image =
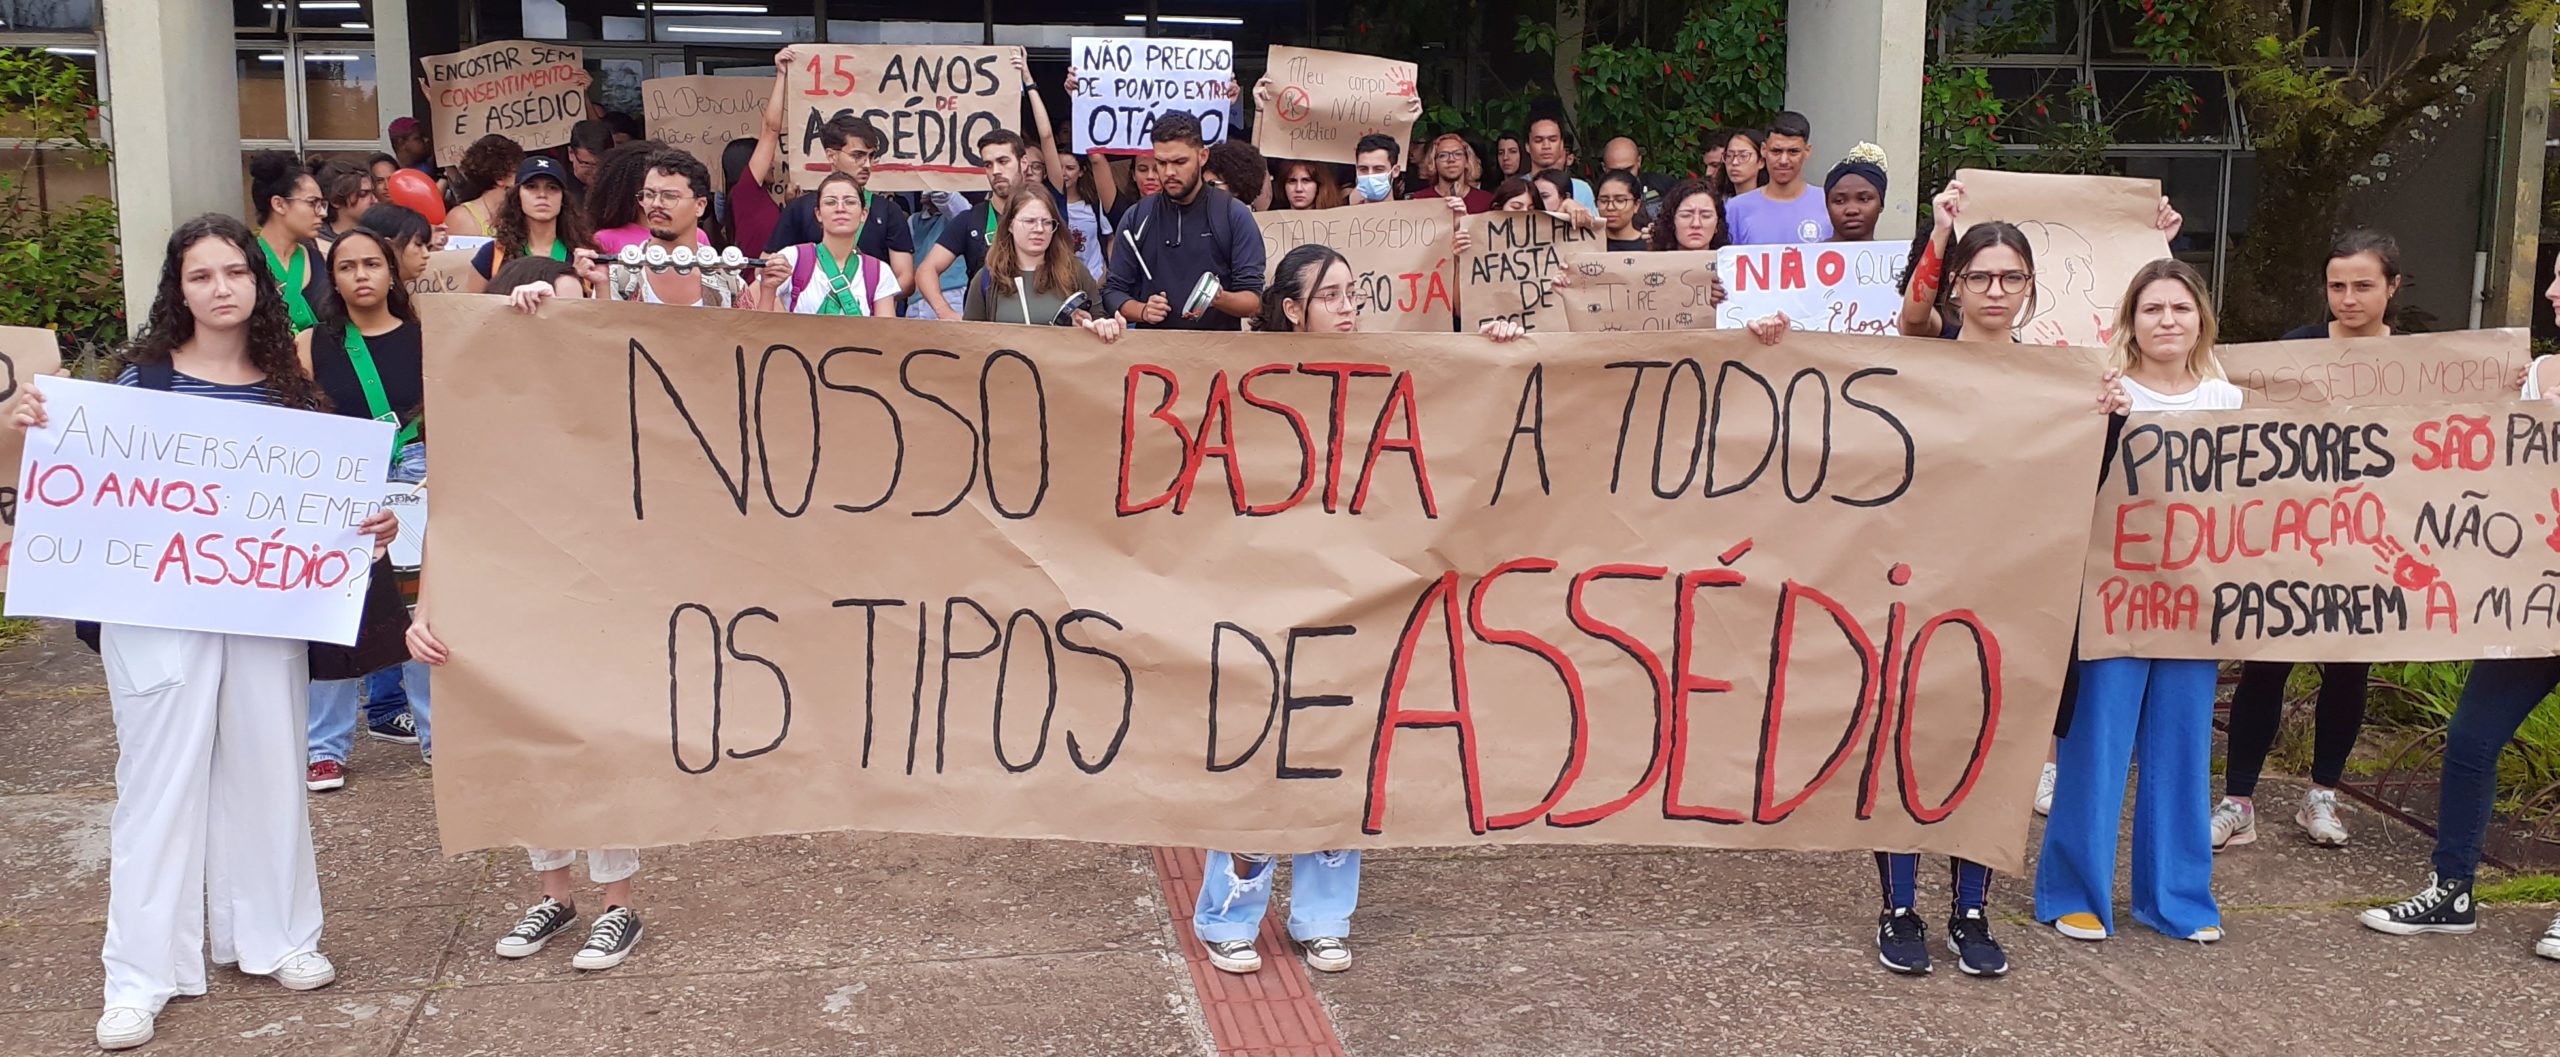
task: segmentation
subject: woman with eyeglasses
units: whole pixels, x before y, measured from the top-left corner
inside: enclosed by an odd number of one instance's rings
[[[1001,217],[998,237],[989,247],[986,265],[970,282],[964,296],[963,319],[971,321],[1080,327],[1104,341],[1116,341],[1125,328],[1122,320],[1110,313],[1096,319],[1094,309],[1100,305],[1099,283],[1067,244],[1054,199],[1045,195],[1018,195]]]
[[[1905,335],[1930,333],[1965,342],[2015,343],[2017,330],[2031,314],[2035,295],[2033,255],[2025,236],[2015,225],[1986,221],[1967,230],[1956,243],[1946,270],[1956,290],[1952,303],[1960,318],[1941,331],[1918,331],[1905,324]],[[1932,970],[1925,920],[1915,912],[1919,854],[1877,851],[1875,855],[1883,901],[1875,941],[1879,963],[1896,974],[1925,975]],[[1948,945],[1959,958],[1958,966],[1967,976],[2003,977],[2010,967],[2004,951],[1992,936],[1985,908],[1993,872],[1985,865],[1954,857],[1950,866],[1952,909],[1948,923]],[[1782,312],[1750,322],[1747,329],[1764,344],[1778,345],[1791,328],[1791,321]],[[1913,298],[1935,295],[1937,275],[1915,273],[1912,279]]]
[[[1765,168],[1761,150],[1766,136],[1757,130],[1733,129],[1723,135],[1724,148],[1720,160],[1722,169],[1718,190],[1721,197],[1727,199],[1759,188],[1765,181]]]
[[[1267,853],[1211,851],[1207,856],[1193,919],[1194,933],[1206,949],[1212,966],[1229,973],[1252,974],[1263,965],[1254,941],[1273,893],[1278,856]],[[1353,292],[1359,273],[1341,253],[1327,246],[1311,243],[1289,250],[1272,270],[1253,329],[1267,333],[1357,333],[1361,299]],[[1359,896],[1361,852],[1353,849],[1293,855],[1288,933],[1297,944],[1308,967],[1323,972],[1342,972],[1353,963],[1347,940]],[[1517,341],[1526,331],[1517,322],[1499,320],[1486,322],[1478,333],[1495,342]]]
[[[820,242],[795,245],[767,255],[758,279],[757,306],[767,311],[817,315],[897,317],[898,280],[887,262],[860,253],[857,241],[867,219],[864,195],[853,176],[842,172],[829,173],[816,191],[816,216],[823,232]]]
[[[317,323],[316,306],[326,298],[329,285],[315,242],[325,223],[327,204],[317,181],[294,155],[276,150],[252,154],[249,163],[250,189],[258,226],[258,241],[269,275],[279,286],[293,333],[305,331]]]
[[[1646,251],[1651,246],[1641,222],[1642,218],[1643,187],[1635,174],[1624,170],[1612,170],[1601,177],[1595,190],[1595,203],[1604,222],[1607,249],[1613,252]]]

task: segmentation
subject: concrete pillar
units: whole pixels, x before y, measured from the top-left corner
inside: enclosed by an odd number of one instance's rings
[[[114,185],[129,319],[138,326],[146,319],[157,289],[165,243],[180,221],[208,212],[238,212],[244,199],[232,5],[218,0],[104,0],[106,108],[115,146]]]
[[[412,86],[418,75],[411,42],[408,0],[374,0],[371,10],[378,82],[377,101],[379,126],[386,130],[394,119],[417,115],[413,102]],[[386,134],[382,149],[390,150]]]
[[[2553,29],[2544,25],[2533,30],[2525,46],[2508,68],[2498,112],[2492,118],[2497,149],[2491,186],[2501,192],[2493,196],[2480,324],[2488,326],[2530,326],[2542,306],[2536,273],[2541,226],[2542,186],[2550,177],[2544,166],[2553,70]]]
[[[1806,115],[1814,131],[1812,158],[1808,161],[1806,180],[1817,183],[1850,147],[1861,141],[1876,142],[1887,154],[1888,194],[1876,227],[1878,239],[1908,239],[1914,232],[1916,203],[1924,193],[1918,185],[1921,80],[1926,50],[1926,0],[1790,0],[1788,7],[1788,108]]]

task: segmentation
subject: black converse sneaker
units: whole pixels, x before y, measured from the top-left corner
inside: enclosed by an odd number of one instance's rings
[[[642,939],[643,927],[637,913],[626,907],[611,907],[594,922],[584,945],[573,958],[572,965],[579,970],[606,970],[621,964]]]
[[[2428,933],[2469,934],[2477,929],[2476,910],[2472,899],[2471,882],[2465,879],[2443,879],[2431,874],[2426,888],[2407,900],[2391,906],[2366,909],[2358,919],[2368,928],[2395,935],[2415,935]]]
[[[1248,974],[1256,972],[1261,968],[1262,960],[1251,939],[1212,942],[1204,944],[1210,961],[1214,967],[1229,973]]]
[[[572,927],[577,919],[574,908],[547,897],[528,909],[522,919],[495,943],[495,954],[507,958],[521,958],[539,952],[552,937]]]

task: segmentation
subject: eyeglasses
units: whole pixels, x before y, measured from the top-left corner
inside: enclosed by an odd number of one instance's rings
[[[672,205],[694,200],[697,196],[690,191],[662,190],[644,190],[635,195],[635,199],[645,205],[667,204]]]
[[[1327,305],[1339,309],[1347,309],[1353,306],[1354,299],[1348,286],[1330,286],[1312,292],[1307,299],[1310,303]]]
[[[819,207],[831,209],[835,208],[858,209],[862,206],[862,199],[857,196],[836,195],[822,198],[818,202]]]
[[[1036,232],[1054,231],[1059,226],[1056,220],[1043,217],[1027,217],[1018,219],[1014,223]]]
[[[1595,202],[1599,207],[1606,208],[1633,206],[1636,200],[1628,196],[1611,195],[1598,197]]]
[[[1439,151],[1435,156],[1436,160],[1444,161],[1457,160],[1464,161],[1468,156],[1468,152],[1461,150]]]
[[[317,195],[303,197],[290,197],[285,200],[289,203],[298,204],[317,210],[324,209],[327,203],[325,198]]]
[[[1996,273],[1984,271],[1967,271],[1959,277],[1963,288],[1968,292],[1978,294],[1987,293],[1995,282],[2003,293],[2015,294],[2024,290],[2032,283],[2033,277],[2029,272],[2011,270]]]
[[[1674,222],[1712,225],[1718,221],[1718,214],[1712,210],[1692,210],[1680,210],[1673,214]]]

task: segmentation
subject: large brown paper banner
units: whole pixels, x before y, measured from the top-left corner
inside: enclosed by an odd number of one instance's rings
[[[761,136],[764,110],[772,94],[774,77],[693,75],[649,79],[641,83],[646,128],[651,137],[695,155],[715,174],[722,173],[722,155],[729,141]]]
[[[2281,408],[2132,417],[2099,497],[2085,579],[2081,655],[2305,661],[2416,661],[2552,655],[2560,645],[2560,418],[2560,404],[2511,400],[2500,403]]]
[[[411,296],[431,293],[481,293],[487,282],[471,264],[476,251],[448,249],[431,252],[419,275],[406,280]]]
[[[1012,62],[1023,50],[1012,46],[917,45],[798,45],[785,80],[784,158],[799,187],[813,190],[831,169],[819,137],[819,127],[838,113],[852,112],[870,120],[888,139],[887,149],[875,160],[871,191],[985,191],[988,184],[976,143],[986,133],[1020,126],[1023,84]]]
[[[1988,221],[2006,221],[2020,227],[2034,252],[2036,300],[2020,339],[2046,345],[2105,346],[2114,331],[2117,309],[2134,274],[2146,263],[2171,255],[2165,236],[2155,227],[2161,189],[2158,180],[2084,175],[2062,175],[1962,169],[1955,176],[1966,188],[1960,228]]]
[[[1585,252],[1563,254],[1562,262],[1572,281],[1557,291],[1572,332],[1716,329],[1716,318],[1712,299],[1718,254],[1714,251],[1634,252]]]
[[[1552,282],[1564,270],[1563,254],[1596,246],[1601,240],[1557,214],[1538,212],[1497,212],[1468,216],[1473,246],[1459,261],[1461,320],[1464,330],[1474,330],[1485,322],[1502,318],[1518,322],[1531,331],[1566,331],[1571,329],[1562,298]]]
[[[1408,144],[1423,105],[1416,86],[1417,66],[1413,62],[1368,55],[1275,45],[1269,49],[1264,85],[1258,88],[1253,144],[1268,157],[1355,164],[1358,140],[1371,133],[1384,133],[1400,144]]]
[[[2215,352],[2230,380],[2249,392],[2249,406],[2389,405],[2423,403],[2502,402],[2518,394],[2517,371],[2531,360],[2529,332],[2521,327],[2365,338],[2296,340],[2220,346]]]
[[[2095,361],[2045,350],[1798,334],[1775,350],[1740,334],[1554,335],[1501,346],[1471,335],[1134,334],[1109,347],[1071,329],[807,317],[598,302],[553,303],[531,320],[490,297],[425,298],[428,397],[439,447],[424,608],[456,659],[438,674],[438,820],[446,848],[629,846],[844,828],[1290,851],[1531,841],[1937,851],[2018,867],[2066,656],[2104,423],[2084,410]]]
[[[1370,204],[1315,211],[1256,212],[1270,268],[1276,269],[1287,251],[1308,244],[1326,245],[1342,253],[1355,270],[1352,293],[1361,311],[1360,330],[1449,333],[1454,321],[1453,212],[1441,199]]]
[[[455,165],[473,142],[488,134],[504,135],[530,151],[566,144],[573,125],[587,117],[587,87],[591,79],[584,69],[582,48],[518,40],[495,42],[455,53],[420,58],[422,85],[432,109],[434,146],[438,165]]]
[[[5,590],[18,505],[20,464],[22,460],[23,434],[7,425],[30,378],[57,373],[60,361],[56,332],[43,328],[0,326],[0,590]]]

